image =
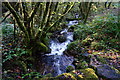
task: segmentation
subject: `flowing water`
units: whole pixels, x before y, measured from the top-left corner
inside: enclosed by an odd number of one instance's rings
[[[62,53],[67,49],[67,45],[73,41],[73,32],[68,32],[68,29],[71,25],[74,25],[78,23],[78,22],[74,20],[75,21],[69,21],[68,25],[67,23],[68,27],[68,28],[66,28],[60,32],[60,35],[63,35],[68,39],[64,42],[60,43],[57,39],[51,40],[50,45],[51,53],[50,53],[45,56],[44,57],[44,61],[46,65],[45,68],[44,74],[50,73],[54,76],[56,76],[60,74],[67,72],[66,71],[67,66],[71,66],[75,67],[72,65],[73,59],[73,57],[72,56],[68,56]]]

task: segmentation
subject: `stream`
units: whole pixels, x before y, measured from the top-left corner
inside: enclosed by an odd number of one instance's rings
[[[60,35],[64,35],[66,37],[66,41],[64,42],[59,42],[59,40],[57,38],[53,39],[50,41],[50,45],[51,53],[45,55],[43,61],[44,59],[45,65],[45,69],[43,75],[50,73],[54,76],[57,76],[58,75],[66,72],[66,68],[69,66],[73,66],[74,67],[72,64],[74,59],[72,56],[68,56],[62,53],[67,49],[67,45],[73,41],[73,32],[68,32],[68,30],[72,24],[73,25],[78,24],[78,21],[74,20],[75,21],[69,21],[67,25],[69,27],[64,29],[60,32]]]

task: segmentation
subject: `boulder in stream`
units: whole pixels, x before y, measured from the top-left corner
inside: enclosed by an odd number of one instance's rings
[[[57,39],[60,41],[58,42],[62,42],[61,43],[66,41],[67,40],[66,36],[62,35],[59,35]]]
[[[74,26],[71,26],[68,30],[68,32],[73,32],[74,30]]]

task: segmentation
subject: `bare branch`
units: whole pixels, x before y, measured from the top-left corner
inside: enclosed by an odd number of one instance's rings
[[[36,13],[40,5],[40,2],[37,2],[33,11],[32,12],[32,13],[28,20],[29,20],[29,22],[32,20]]]
[[[10,14],[7,14],[4,18],[0,23],[0,24],[6,20],[6,18],[12,13],[8,13]]]

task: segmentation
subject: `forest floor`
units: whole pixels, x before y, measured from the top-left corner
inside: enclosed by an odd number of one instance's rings
[[[32,65],[33,65],[31,61],[35,59],[31,58],[27,59],[27,55],[26,54],[25,56],[26,52],[24,48],[26,48],[23,45],[21,35],[16,35],[16,40],[14,40],[14,32],[13,32],[14,30],[8,28],[7,27],[4,31],[2,42],[3,43],[2,45],[2,49],[3,55],[2,53],[3,61],[3,71],[4,77],[2,78],[8,78],[12,80],[12,79],[15,80],[25,80],[21,78],[29,77],[28,76],[32,78],[33,77],[37,75],[39,75],[38,77],[41,77],[38,72],[35,71]],[[113,48],[114,49],[108,49],[108,51],[104,50],[105,49],[101,50],[96,50],[88,48],[87,49],[87,53],[89,54],[93,54],[93,55],[94,57],[92,59],[96,57],[94,55],[98,55],[102,57],[102,58],[98,58],[101,59],[106,59],[107,63],[105,64],[107,64],[114,67],[120,71],[120,51]],[[103,13],[95,15],[98,16],[103,17],[107,14],[110,13],[114,13],[111,15],[118,15],[118,13],[120,10],[116,9],[105,9]],[[120,42],[115,42],[117,43],[113,45],[115,45],[120,43]],[[98,62],[93,61],[94,64]],[[6,32],[6,30],[9,30],[9,32]],[[31,76],[29,75],[31,75],[34,74],[34,76]],[[36,72],[37,73],[32,73],[32,72]],[[9,24],[7,25],[12,25],[10,24]],[[13,33],[11,33],[12,31]],[[17,55],[16,53],[17,51]],[[104,63],[104,60],[103,61]]]

